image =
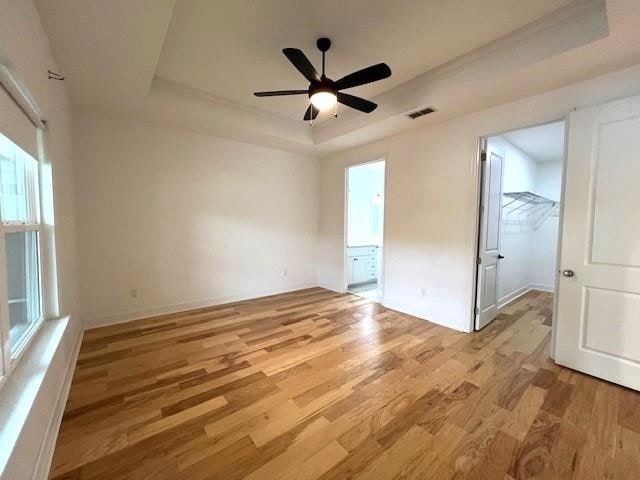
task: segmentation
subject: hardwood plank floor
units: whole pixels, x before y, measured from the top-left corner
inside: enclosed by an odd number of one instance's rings
[[[358,296],[337,294],[318,288],[90,330],[85,333],[54,456],[51,479],[402,479],[516,479],[531,478],[568,479],[640,479],[640,394],[558,366],[549,359],[551,294],[533,291],[508,306],[489,327],[475,334],[464,334],[389,310]]]

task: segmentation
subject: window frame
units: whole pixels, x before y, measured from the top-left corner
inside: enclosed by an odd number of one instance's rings
[[[36,159],[23,150],[8,137],[7,138],[25,155],[36,161],[35,177],[33,181],[25,180],[25,189],[28,201],[29,219],[25,221],[2,221],[0,212],[0,355],[0,389],[2,387],[34,340],[44,323],[47,317],[45,310],[45,294],[43,286],[43,279],[44,271],[42,258],[43,242],[42,215],[41,208],[43,199],[42,170],[42,150],[43,130],[34,126],[38,141],[38,155]],[[10,334],[10,316],[6,254],[6,233],[22,233],[31,231],[37,232],[37,250],[38,290],[40,313],[38,319],[29,326],[25,334],[16,345],[14,350],[11,349]],[[27,173],[25,168],[25,178]]]

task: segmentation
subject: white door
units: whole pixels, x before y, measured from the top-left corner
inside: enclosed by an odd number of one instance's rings
[[[492,321],[497,316],[498,290],[498,273],[500,238],[499,232],[500,228],[502,204],[502,176],[504,155],[489,143],[481,164],[482,168],[480,218],[480,228],[478,258],[475,328],[479,330]]]
[[[559,276],[555,359],[560,364],[640,391],[640,96],[574,112],[570,116],[566,172],[564,210]]]

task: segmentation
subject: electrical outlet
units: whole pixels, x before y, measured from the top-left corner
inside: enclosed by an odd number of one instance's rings
[[[131,289],[129,293],[131,298],[137,298],[138,296],[138,290],[136,289]]]

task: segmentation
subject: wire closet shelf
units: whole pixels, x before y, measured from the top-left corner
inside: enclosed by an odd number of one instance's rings
[[[531,226],[535,229],[539,228],[549,216],[559,216],[559,202],[537,194],[527,191],[522,191],[518,192],[506,192],[502,194],[505,198],[503,205],[503,220],[506,225],[527,225]]]

